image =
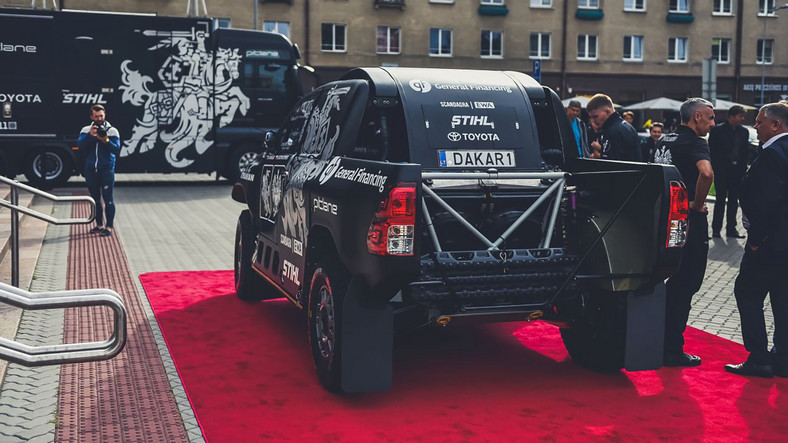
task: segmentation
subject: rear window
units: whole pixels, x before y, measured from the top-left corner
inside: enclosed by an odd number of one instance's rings
[[[522,91],[511,78],[500,72],[486,72],[482,76],[477,72],[464,76],[465,71],[459,71],[460,75],[449,80],[438,77],[436,73],[441,71],[397,69],[396,78],[402,99],[407,124],[411,161],[422,164],[424,168],[449,170],[524,169],[533,170],[541,168],[542,163],[538,141],[530,107]]]

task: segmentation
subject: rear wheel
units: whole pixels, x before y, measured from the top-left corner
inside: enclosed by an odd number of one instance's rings
[[[28,159],[27,165],[24,173],[30,184],[36,187],[44,189],[50,189],[63,184],[70,178],[72,169],[72,161],[66,152],[57,148],[44,147],[35,149]]]
[[[343,304],[348,285],[348,274],[335,257],[332,259],[326,258],[319,260],[312,276],[309,295],[308,327],[311,348],[319,379],[322,385],[329,391],[338,393],[342,392],[341,385],[342,323],[343,313]]]
[[[266,283],[260,275],[256,273],[252,267],[252,256],[254,248],[254,242],[252,230],[251,215],[249,210],[244,210],[240,215],[238,220],[235,239],[234,270],[236,295],[241,299],[247,301],[257,301],[269,298],[267,293],[271,292]]]
[[[587,317],[580,320],[570,328],[561,328],[561,335],[566,348],[573,360],[579,365],[597,372],[614,372],[624,367],[624,355],[626,328],[626,297],[612,294],[595,294],[587,311]]]

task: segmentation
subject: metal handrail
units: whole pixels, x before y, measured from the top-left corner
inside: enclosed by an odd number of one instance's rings
[[[122,298],[114,291],[107,289],[61,291],[40,293],[31,293],[0,282],[0,301],[25,309],[34,310],[96,306],[107,306],[114,311],[114,329],[110,338],[101,342],[70,343],[44,346],[31,346],[0,337],[0,358],[27,366],[36,366],[104,360],[112,358],[121,352],[126,342],[127,332],[126,311]]]
[[[0,199],[0,206],[11,209],[11,230],[12,278],[12,286],[19,287],[19,212],[47,222],[51,224],[59,225],[74,224],[86,224],[92,222],[95,218],[96,210],[95,201],[90,196],[57,196],[8,178],[0,176],[0,182],[10,186],[10,201]],[[25,207],[19,206],[18,201],[18,195],[20,189],[42,197],[54,202],[72,202],[83,201],[89,203],[90,213],[89,217],[85,218],[69,218],[59,219]]]

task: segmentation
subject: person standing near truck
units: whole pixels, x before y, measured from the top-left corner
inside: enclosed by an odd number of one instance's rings
[[[749,133],[742,125],[746,112],[742,106],[734,105],[728,110],[728,119],[711,130],[708,141],[711,152],[712,162],[715,178],[716,202],[714,208],[712,220],[712,237],[721,238],[721,231],[727,207],[726,236],[732,238],[745,238],[737,229],[738,195],[739,189],[747,167],[747,163],[749,140]]]
[[[689,227],[688,237],[681,253],[681,261],[677,271],[666,283],[666,310],[665,315],[664,366],[696,366],[701,364],[701,358],[683,351],[684,339],[683,334],[686,328],[693,296],[701,287],[705,274],[709,244],[706,198],[714,179],[709,146],[702,137],[706,136],[714,125],[714,116],[713,105],[708,101],[701,98],[689,98],[680,107],[681,126],[674,132],[664,136],[657,147],[654,163],[671,164],[677,168],[688,191],[689,205],[688,223]]]
[[[613,103],[610,97],[604,94],[596,94],[589,101],[586,107],[590,119],[596,126],[601,133],[599,142],[601,146],[601,157],[604,159],[634,161],[641,161],[640,140],[634,127],[623,119],[614,109]]]
[[[104,106],[96,104],[92,106],[90,112],[92,123],[82,128],[77,142],[79,149],[80,157],[85,159],[84,174],[88,191],[96,203],[96,226],[89,231],[106,237],[112,235],[115,212],[115,206],[113,197],[115,160],[120,151],[121,144],[118,130],[106,121],[106,112]],[[106,225],[105,221],[104,212],[106,212]]]

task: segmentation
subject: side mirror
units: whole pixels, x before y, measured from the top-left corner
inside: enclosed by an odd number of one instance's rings
[[[264,146],[266,150],[272,150],[274,147],[278,139],[277,134],[275,131],[268,131],[265,133],[264,142]]]

